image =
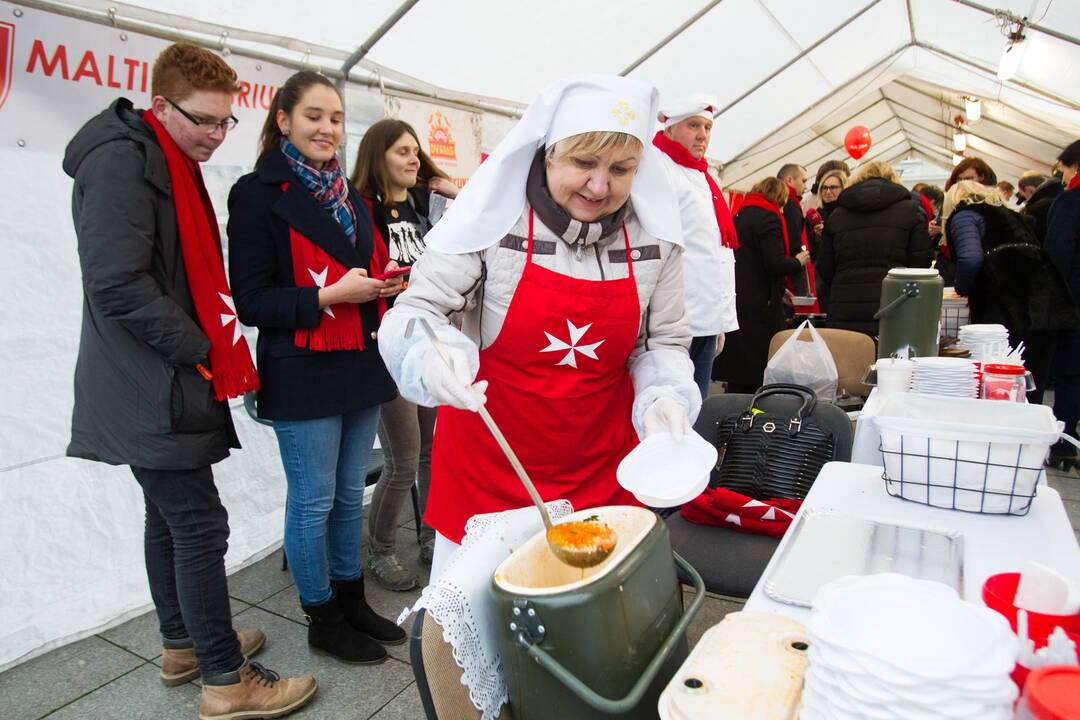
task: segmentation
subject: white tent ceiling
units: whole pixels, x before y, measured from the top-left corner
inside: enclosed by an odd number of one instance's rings
[[[968,126],[970,155],[984,156],[1002,179],[1013,179],[1027,169],[1047,170],[1061,147],[1080,135],[1080,3],[1076,0],[732,0],[670,0],[666,3],[611,0],[584,3],[579,0],[461,0],[451,3],[434,0],[330,0],[314,5],[256,0],[138,0],[125,4],[93,0],[34,0],[25,4],[162,33],[185,33],[234,51],[336,71],[365,41],[376,40],[349,77],[512,113],[517,111],[551,81],[575,72],[625,73],[657,85],[665,97],[700,90],[714,93],[722,103],[708,156],[723,166],[723,185],[741,190],[788,160],[814,167],[826,159],[846,157],[842,137],[851,124],[871,127],[875,142],[868,157],[891,160],[914,156],[944,167],[951,165],[953,118],[963,111],[963,94],[983,99],[983,119]],[[995,75],[1006,42],[994,10],[1029,18],[1024,59],[1014,80],[1002,84]]]

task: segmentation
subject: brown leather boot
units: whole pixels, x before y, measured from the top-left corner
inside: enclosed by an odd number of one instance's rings
[[[160,677],[163,684],[170,687],[184,684],[198,677],[201,672],[198,666],[193,646],[185,648],[164,648],[162,654],[162,666]],[[244,658],[249,659],[257,654],[264,646],[266,637],[263,632],[257,629],[243,629],[236,632]]]
[[[250,720],[256,718],[276,718],[289,714],[309,703],[318,688],[314,678],[310,676],[283,679],[276,673],[254,662],[246,662],[238,671],[204,678],[199,713],[200,720]]]

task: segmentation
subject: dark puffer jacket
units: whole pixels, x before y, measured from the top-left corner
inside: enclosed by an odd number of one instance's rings
[[[1031,198],[1024,203],[1021,214],[1033,218],[1035,223],[1035,231],[1039,244],[1044,244],[1046,239],[1048,218],[1049,211],[1056,198],[1064,192],[1064,185],[1056,178],[1050,178],[1039,186]]]
[[[205,360],[211,344],[198,325],[182,256],[170,180],[163,154],[153,134],[127,99],[120,99],[88,123],[73,137],[66,150],[62,168],[74,179],[72,210],[77,237],[84,298],[81,335],[75,375],[71,442],[67,449],[68,456],[162,470],[197,469],[225,458],[238,443],[227,404],[215,400],[211,385],[196,372],[195,364]]]
[[[852,330],[876,336],[879,323],[872,318],[879,306],[882,280],[890,269],[897,267],[929,267],[935,252],[927,232],[926,219],[905,187],[880,178],[871,178],[843,190],[839,199],[839,207],[831,213],[825,227],[815,265],[818,275],[829,289],[827,295],[829,327]]]

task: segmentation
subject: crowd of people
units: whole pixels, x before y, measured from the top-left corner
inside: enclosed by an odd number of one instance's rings
[[[656,88],[622,77],[586,76],[556,84],[541,95],[461,191],[427,156],[414,129],[398,119],[382,119],[366,131],[347,179],[337,159],[345,128],[343,101],[333,83],[317,72],[298,71],[277,92],[263,126],[254,171],[237,180],[228,197],[227,269],[213,209],[199,170],[238,123],[230,111],[237,75],[220,57],[193,45],[175,44],[156,60],[148,110],[120,98],[82,128],[68,145],[63,169],[74,178],[73,211],[83,278],[84,302],[69,456],[129,466],[146,499],[145,566],[163,641],[161,679],[171,686],[202,676],[201,719],[284,715],[310,702],[318,686],[312,676],[284,679],[251,659],[266,642],[261,630],[232,628],[224,564],[229,521],[211,467],[239,446],[226,400],[255,392],[258,415],[272,422],[287,486],[284,546],[313,650],[355,664],[379,663],[406,634],[368,605],[365,580],[403,592],[419,582],[402,561],[396,535],[399,513],[415,482],[425,514],[418,553],[435,579],[461,542],[470,516],[526,506],[530,500],[475,411],[486,405],[546,500],[568,498],[576,509],[636,502],[614,479],[616,464],[645,436],[688,433],[713,379],[726,380],[729,391],[752,391],[760,385],[770,338],[788,322],[794,297],[809,297],[831,325],[874,335],[881,282],[890,267],[938,267],[970,302],[973,322],[1001,322],[1028,346],[1035,377],[1056,384],[1055,411],[1074,435],[1080,411],[1080,318],[1073,299],[1080,290],[1080,141],[1061,152],[1061,178],[1028,172],[1015,183],[1021,214],[1004,207],[1014,188],[1001,189],[991,167],[976,157],[958,164],[945,187],[905,188],[889,164],[830,161],[817,170],[806,201],[807,169],[793,163],[756,182],[733,215],[705,160],[717,101],[700,93],[661,104]],[[367,554],[362,558],[364,484],[376,436],[386,457],[367,517]],[[259,329],[254,361],[238,323]],[[432,200],[454,201],[450,212],[438,219]]]

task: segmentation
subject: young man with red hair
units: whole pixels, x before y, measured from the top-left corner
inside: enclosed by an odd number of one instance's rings
[[[313,677],[283,679],[249,659],[266,641],[260,630],[233,630],[224,562],[229,522],[214,482],[211,466],[239,445],[226,401],[259,387],[248,347],[241,336],[225,274],[216,220],[198,164],[210,159],[237,121],[231,114],[232,95],[238,90],[235,71],[212,52],[187,44],[174,44],[163,51],[154,64],[150,108],[140,112],[122,97],[79,130],[66,149],[63,168],[75,180],[72,204],[84,290],[82,330],[74,384],[75,398],[69,456],[129,467],[143,492],[146,506],[145,556],[148,579],[163,639],[161,680],[169,687],[202,676],[201,720],[283,715],[307,703],[317,689]]]

